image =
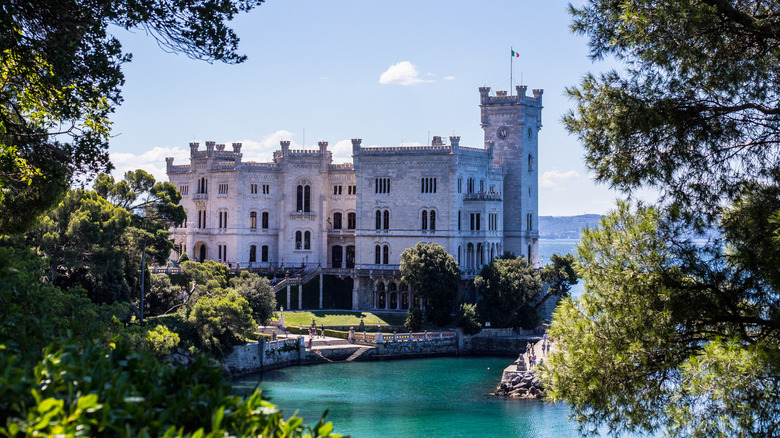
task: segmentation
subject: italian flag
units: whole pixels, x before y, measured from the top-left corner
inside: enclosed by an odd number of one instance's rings
[[[512,48],[511,52],[511,56],[514,57],[518,57],[520,56],[518,52],[515,52]]]

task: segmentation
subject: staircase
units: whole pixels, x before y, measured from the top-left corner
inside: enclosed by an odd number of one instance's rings
[[[300,275],[293,277],[287,277],[277,283],[273,286],[273,290],[275,293],[285,289],[287,285],[294,286],[306,284],[319,274],[321,272],[321,268],[317,268],[312,270],[304,273],[301,277]]]
[[[353,361],[364,353],[370,349],[370,347],[362,347],[358,349],[355,352],[345,360],[345,362],[349,362]]]

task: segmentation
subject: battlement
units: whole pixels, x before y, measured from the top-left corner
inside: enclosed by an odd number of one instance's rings
[[[490,96],[491,87],[479,87],[481,105],[511,105],[522,104],[541,107],[543,90],[539,89],[532,90],[532,96],[527,95],[527,86],[523,85],[517,85],[515,88],[517,93],[514,95],[509,95],[507,91],[496,91],[495,96]]]
[[[189,142],[190,152],[190,157],[194,159],[212,158],[216,158],[232,160],[240,160],[242,143],[232,143],[232,151],[225,151],[225,144],[217,144],[213,141],[206,141],[206,150],[199,150],[199,142]]]

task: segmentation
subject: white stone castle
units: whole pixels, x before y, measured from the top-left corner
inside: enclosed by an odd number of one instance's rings
[[[239,268],[281,273],[298,276],[298,299],[291,295],[287,281],[286,307],[323,307],[322,275],[333,275],[352,280],[350,297],[325,301],[354,309],[404,309],[421,304],[414,291],[401,282],[399,270],[401,252],[421,241],[439,243],[457,260],[465,278],[472,278],[485,263],[507,251],[527,257],[535,266],[538,262],[538,133],[541,128],[542,90],[533,90],[533,96],[526,96],[527,86],[516,86],[516,96],[500,90],[491,96],[489,87],[480,87],[481,125],[484,131],[484,148],[461,147],[458,137],[449,137],[449,145],[436,136],[429,146],[391,147],[363,147],[360,139],[353,139],[353,163],[333,164],[327,141],[320,142],[317,150],[290,150],[290,141],[282,141],[271,162],[242,162],[241,143],[233,143],[231,152],[209,140],[204,150],[196,143],[190,143],[190,165],[174,165],[173,158],[166,158],[169,181],[179,188],[187,215],[186,223],[172,231],[177,250],[172,258],[185,251],[191,259],[220,261]],[[300,285],[312,278],[319,274],[319,301],[303,298]]]

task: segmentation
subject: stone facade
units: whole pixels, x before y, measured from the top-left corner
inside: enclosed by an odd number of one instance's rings
[[[194,260],[212,259],[235,266],[280,269],[295,267],[354,278],[352,305],[354,309],[404,309],[419,303],[410,289],[397,278],[401,252],[421,241],[438,243],[454,256],[466,278],[471,277],[486,263],[508,250],[538,265],[538,132],[541,127],[542,91],[536,90],[528,97],[524,86],[517,86],[517,96],[501,90],[491,97],[489,87],[480,88],[481,125],[484,131],[485,144],[475,148],[460,146],[460,137],[450,137],[448,143],[438,136],[427,146],[399,147],[363,147],[361,139],[353,139],[353,163],[333,164],[327,142],[320,142],[316,150],[290,150],[290,141],[282,141],[271,163],[242,162],[241,143],[233,143],[231,151],[214,142],[206,142],[204,151],[198,143],[191,143],[190,165],[174,165],[173,158],[166,158],[168,179],[179,188],[188,217],[186,222],[172,231],[177,249],[172,258],[185,251]]]

